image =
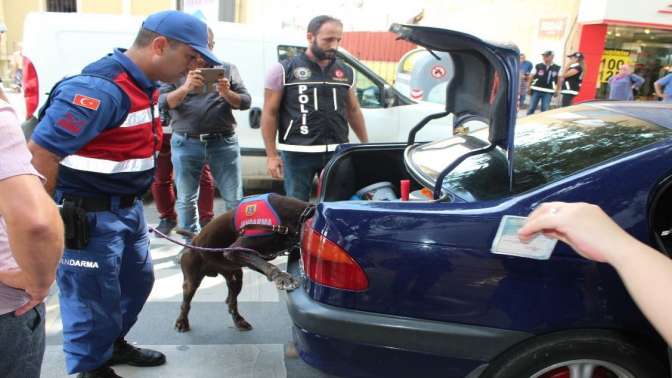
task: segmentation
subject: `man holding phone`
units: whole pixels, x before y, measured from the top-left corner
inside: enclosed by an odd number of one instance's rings
[[[251,98],[234,64],[225,63],[217,67],[209,67],[204,60],[199,59],[186,75],[175,83],[162,85],[159,106],[166,108],[171,118],[173,133],[171,141],[172,161],[174,167],[177,196],[176,208],[178,217],[178,228],[194,232],[200,232],[199,218],[197,207],[200,175],[204,165],[209,164],[216,185],[225,202],[226,210],[234,208],[242,196],[242,181],[240,165],[240,150],[235,132],[236,122],[231,109],[244,110],[250,108]],[[209,49],[214,49],[214,35],[209,28]]]

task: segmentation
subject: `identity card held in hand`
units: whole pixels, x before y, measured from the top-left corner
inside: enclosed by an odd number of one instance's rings
[[[527,218],[525,217],[504,215],[502,219],[492,245],[491,252],[498,254],[508,255],[528,258],[542,260],[548,260],[557,242],[556,239],[549,238],[541,234],[537,235],[527,243],[523,243],[518,236],[518,231],[525,223]]]

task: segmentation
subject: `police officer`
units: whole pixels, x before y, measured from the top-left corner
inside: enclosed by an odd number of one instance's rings
[[[583,60],[584,56],[581,52],[576,52],[567,56],[571,60],[565,69],[560,79],[560,84],[562,96],[562,106],[570,106],[575,96],[578,95],[582,82],[584,74]]]
[[[207,25],[194,17],[178,11],[165,11],[150,15],[143,23],[134,43],[128,50],[117,49],[111,54],[85,67],[80,75],[67,79],[53,88],[30,143],[34,166],[47,178],[47,190],[55,192],[55,200],[63,205],[63,215],[66,226],[66,248],[57,273],[67,371],[71,374],[79,372],[79,377],[118,377],[109,366],[124,363],[136,366],[155,366],[165,363],[165,356],[159,352],[135,347],[125,342],[125,335],[129,332],[152,289],[154,279],[147,232],[140,195],[151,186],[155,162],[155,153],[160,149],[162,135],[159,116],[155,110],[159,93],[153,81],[171,82],[180,78],[199,55],[217,65],[217,60],[208,48]]]
[[[266,78],[264,106],[261,125],[266,151],[268,172],[275,178],[284,178],[286,194],[308,202],[313,180],[331,157],[335,148],[339,144],[348,142],[348,122],[360,141],[366,143],[368,138],[355,90],[355,77],[352,69],[335,56],[342,37],[342,21],[329,16],[317,16],[310,21],[307,32],[308,48],[305,52],[289,58],[272,67]]]
[[[543,61],[535,66],[534,74],[531,78],[530,88],[531,94],[530,105],[527,114],[529,115],[534,113],[541,100],[541,111],[548,111],[552,96],[557,95],[558,91],[557,85],[560,68],[558,65],[553,63],[554,54],[550,50],[542,53]]]

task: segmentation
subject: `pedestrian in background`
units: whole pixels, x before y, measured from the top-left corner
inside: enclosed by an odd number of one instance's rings
[[[348,143],[349,125],[363,144],[369,141],[356,93],[354,72],[352,68],[335,56],[342,38],[343,28],[341,21],[329,16],[317,16],[310,21],[307,30],[308,49],[303,53],[285,60],[271,67],[266,77],[264,106],[261,125],[266,150],[268,171],[274,179],[284,178],[284,184],[287,195],[305,201],[309,200],[313,181],[329,160],[338,144]]]
[[[113,53],[86,66],[80,75],[70,77],[55,85],[43,109],[29,145],[35,168],[47,178],[47,189],[62,206],[66,227],[66,247],[57,274],[67,372],[81,378],[102,377],[111,378],[118,377],[111,366],[117,364],[127,364],[135,366],[157,366],[165,363],[165,355],[158,351],[137,347],[126,341],[126,337],[148,298],[154,283],[154,271],[149,249],[149,240],[141,196],[150,188],[154,174],[155,153],[160,149],[162,133],[159,117],[155,110],[159,95],[156,81],[172,82],[179,79],[192,63],[201,56],[216,65],[218,61],[208,48],[207,25],[197,18],[179,11],[163,11],[147,16],[130,49],[115,49]]]
[[[576,52],[567,56],[570,60],[560,79],[560,83],[562,98],[562,105],[563,107],[571,105],[573,100],[579,92],[581,87],[584,74],[584,63],[583,65],[584,55],[580,52]]]
[[[557,86],[560,68],[558,65],[553,63],[554,55],[552,51],[549,50],[542,53],[543,62],[536,65],[534,72],[530,79],[530,89],[531,95],[530,104],[527,115],[533,114],[541,101],[541,111],[548,111],[552,97],[558,94],[559,90]]]
[[[663,100],[661,101],[668,102],[672,102],[672,73],[668,73],[668,74],[656,81],[654,84],[655,91],[657,96]]]
[[[619,72],[608,80],[609,91],[608,100],[619,100],[630,101],[634,99],[633,90],[639,89],[645,81],[642,77],[631,72],[630,64],[622,64],[619,68]]]
[[[30,162],[32,157],[28,149],[15,112],[8,103],[0,100],[0,341],[0,378],[39,378],[45,347],[45,308],[44,301],[55,278],[57,266],[63,252],[64,226],[56,206],[45,190],[40,180],[44,179],[33,167]]]
[[[529,90],[530,75],[533,68],[533,64],[530,61],[526,60],[526,54],[521,53],[519,57],[519,63],[520,61],[519,70],[519,108],[522,108],[524,106],[528,90]]]
[[[159,154],[156,161],[156,168],[154,180],[152,184],[152,193],[160,220],[156,229],[163,234],[167,235],[177,226],[177,214],[175,210],[176,197],[175,188],[173,181],[173,165],[171,159],[171,144],[172,128],[170,125],[171,119],[165,104],[159,103],[159,109],[163,131],[163,140]],[[205,164],[201,173],[200,178],[198,197],[198,206],[199,222],[202,227],[214,217],[213,209],[214,203],[214,187],[213,180],[209,166]]]
[[[190,70],[187,75],[181,78],[175,83],[162,86],[159,101],[162,107],[167,108],[170,116],[173,133],[171,142],[172,160],[175,171],[175,180],[177,192],[177,201],[178,227],[198,234],[200,228],[197,201],[199,194],[199,179],[206,164],[210,166],[217,187],[224,201],[227,210],[233,209],[242,197],[242,177],[240,163],[240,149],[235,131],[236,121],[232,114],[232,109],[247,110],[251,104],[251,98],[235,65],[226,62],[216,67],[224,69],[225,75],[217,83],[215,90],[203,92],[206,84],[199,68],[213,68],[211,64],[201,59]],[[208,29],[208,48],[212,50],[214,46],[214,34]]]

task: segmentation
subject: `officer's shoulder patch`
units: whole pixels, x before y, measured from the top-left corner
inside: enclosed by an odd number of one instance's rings
[[[99,108],[100,104],[100,100],[98,99],[83,95],[79,94],[75,94],[75,96],[73,99],[72,103],[76,105],[96,111]]]
[[[310,69],[306,67],[298,67],[293,70],[293,74],[296,78],[301,80],[305,80],[311,77],[312,73]]]

